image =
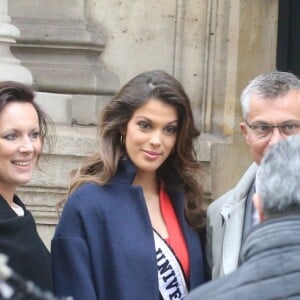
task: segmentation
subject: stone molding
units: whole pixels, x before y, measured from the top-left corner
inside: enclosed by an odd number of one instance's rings
[[[12,51],[16,56],[21,58],[24,65],[30,69],[33,75],[34,81],[40,92],[53,92],[65,94],[83,94],[94,95],[113,94],[119,86],[118,78],[106,69],[99,57],[102,53],[104,48],[104,41],[102,34],[96,26],[89,26],[83,21],[55,21],[55,23],[45,20],[18,18],[14,18],[13,21],[20,30],[21,36],[18,40],[17,44],[12,47]]]
[[[20,32],[18,28],[11,23],[11,19],[7,13],[7,0],[2,0],[0,4],[0,81],[10,80],[14,81],[18,81],[27,84],[32,84],[33,79],[31,74],[28,69],[22,66],[20,60],[15,57],[11,52],[10,47],[16,43],[16,39],[20,37]]]
[[[101,56],[105,47],[105,36],[99,23],[93,19],[92,6],[91,2],[86,0],[61,1],[53,0],[46,3],[42,0],[9,0],[9,10],[13,24],[19,28],[21,34],[16,43],[11,48],[12,53],[32,72],[33,82],[39,92],[43,94],[40,99],[53,116],[61,110],[61,115],[54,117],[55,121],[66,124],[95,125],[97,121],[98,107],[102,107],[100,101],[112,97],[119,87],[119,80],[117,76],[106,68],[102,61]],[[51,94],[53,98],[53,103],[46,103],[51,101]],[[45,93],[49,93],[48,98]]]

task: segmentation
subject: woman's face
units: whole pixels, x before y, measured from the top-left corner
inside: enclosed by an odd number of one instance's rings
[[[17,186],[29,182],[32,176],[33,169],[36,163],[42,147],[39,132],[40,132],[38,116],[36,111],[31,103],[9,102],[0,113],[0,194],[2,189],[14,191]]]
[[[152,98],[135,111],[128,123],[125,135],[125,143],[127,154],[137,168],[137,172],[155,172],[163,163],[168,157],[175,146],[177,135],[178,119],[178,115],[175,107],[165,103],[160,100],[155,98]]]

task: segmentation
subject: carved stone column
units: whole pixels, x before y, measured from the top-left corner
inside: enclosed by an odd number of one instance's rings
[[[7,13],[7,0],[0,0],[0,81],[10,80],[22,82],[28,84],[32,84],[32,76],[29,70],[22,66],[19,60],[11,53],[10,48],[12,44],[16,43],[16,39],[21,35],[17,27],[11,24],[11,19]]]
[[[100,25],[92,19],[92,2],[87,0],[53,0],[49,1],[39,0],[10,0],[8,4],[13,23],[20,29],[21,35],[16,44],[12,47],[12,51],[33,74],[34,82],[40,92],[67,94],[72,95],[72,123],[77,124],[96,124],[99,110],[106,101],[112,96],[119,86],[118,78],[111,72],[107,70],[101,60],[101,56],[106,42]]]

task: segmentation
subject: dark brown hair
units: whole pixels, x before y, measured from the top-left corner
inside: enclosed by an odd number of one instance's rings
[[[53,121],[51,119],[34,100],[34,96],[35,97],[33,88],[31,86],[23,84],[19,82],[11,81],[2,81],[0,84],[0,113],[8,103],[13,102],[18,102],[29,103],[33,106],[37,113],[39,122],[40,132],[40,137],[43,147],[46,142],[50,151],[53,148],[54,142],[53,138],[48,135],[50,125],[54,131]]]
[[[174,150],[159,169],[157,174],[162,182],[168,184],[168,179],[176,177],[180,180],[176,183],[185,191],[185,211],[187,219],[191,225],[196,228],[201,228],[204,224],[204,218],[202,182],[202,176],[200,164],[197,160],[194,145],[194,141],[200,134],[195,126],[189,98],[180,82],[166,72],[158,70],[141,73],[125,84],[112,100],[103,110],[99,124],[98,132],[99,142],[99,150],[94,156],[90,157],[82,164],[80,168],[73,173],[73,177],[69,189],[69,194],[84,183],[93,181],[101,185],[107,184],[112,178],[116,172],[119,160],[125,154],[125,150],[122,144],[121,134],[126,127],[134,112],[152,98],[155,98],[175,107],[179,117],[177,138]]]

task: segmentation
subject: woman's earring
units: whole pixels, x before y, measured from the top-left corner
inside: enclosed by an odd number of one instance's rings
[[[120,137],[120,140],[121,148],[123,148],[125,144],[125,138],[122,134]]]

